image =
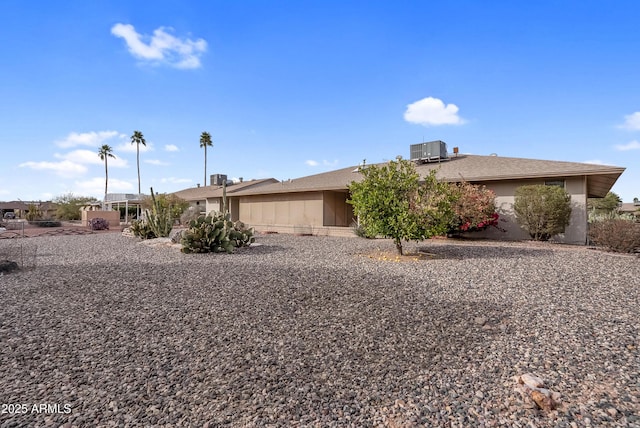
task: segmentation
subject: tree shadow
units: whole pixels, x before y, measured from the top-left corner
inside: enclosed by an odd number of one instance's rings
[[[493,244],[487,242],[480,245],[476,244],[450,244],[422,246],[418,247],[418,251],[434,255],[438,258],[461,260],[464,259],[485,259],[508,258],[537,257],[548,256],[552,250],[545,248],[530,248],[506,245]]]

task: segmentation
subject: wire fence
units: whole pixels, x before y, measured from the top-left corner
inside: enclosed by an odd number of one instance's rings
[[[18,268],[22,270],[29,269],[33,269],[36,267],[37,252],[37,244],[26,239],[25,230],[25,222],[21,221],[12,221],[8,222],[4,221],[0,227],[0,275]]]
[[[9,272],[17,268],[23,270],[36,268],[37,252],[37,245],[34,243],[22,238],[16,239],[4,239],[0,240],[0,273]]]

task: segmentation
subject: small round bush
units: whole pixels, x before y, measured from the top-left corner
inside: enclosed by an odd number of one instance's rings
[[[103,218],[97,217],[99,218],[94,218],[89,221],[89,225],[92,231],[93,230],[109,230],[109,224],[107,220]]]

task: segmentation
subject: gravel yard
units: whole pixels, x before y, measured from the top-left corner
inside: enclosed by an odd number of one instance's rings
[[[640,427],[640,258],[551,244],[443,241],[406,244],[409,252],[421,248],[434,255],[426,260],[396,262],[367,256],[395,248],[390,240],[258,235],[259,245],[233,254],[183,254],[173,248],[152,248],[115,233],[93,235],[26,238],[25,245],[37,246],[36,268],[0,276],[2,303],[0,310],[0,427],[37,426],[108,426],[357,427],[466,426],[553,427],[616,426]],[[548,388],[561,394],[561,407],[545,413],[515,391],[517,375],[533,373],[544,379]],[[15,240],[0,240],[0,246],[15,245]]]

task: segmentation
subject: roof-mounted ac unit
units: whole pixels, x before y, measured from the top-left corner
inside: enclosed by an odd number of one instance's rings
[[[419,163],[445,160],[449,159],[448,158],[446,143],[437,139],[436,141],[427,142],[410,145],[410,158],[411,160]]]

